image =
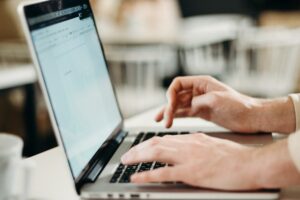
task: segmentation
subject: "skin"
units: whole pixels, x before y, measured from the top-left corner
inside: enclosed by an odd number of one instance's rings
[[[135,183],[161,182],[168,181],[180,181],[192,186],[226,190],[252,190],[262,188],[276,188],[300,184],[300,175],[293,163],[288,152],[287,140],[283,140],[261,148],[244,146],[227,140],[215,138],[202,134],[195,134],[159,137],[155,137],[130,149],[121,159],[123,164],[131,164],[143,162],[157,161],[172,164],[170,166],[146,172],[137,173],[131,176],[131,181]],[[288,134],[295,130],[295,115],[292,100],[286,97],[271,100],[257,99],[243,95],[213,78],[205,76],[196,76],[192,77],[179,77],[174,80],[167,91],[167,105],[156,115],[156,121],[165,121],[166,127],[171,127],[175,117],[199,117],[210,121],[232,130],[247,133],[261,131],[279,132]]]

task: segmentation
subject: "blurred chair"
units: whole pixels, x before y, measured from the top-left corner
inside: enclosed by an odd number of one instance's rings
[[[28,48],[26,44],[19,41],[8,41],[4,42],[0,42],[0,67],[8,67],[17,66],[25,63],[27,64],[31,63],[31,61]]]
[[[13,41],[1,42],[0,43],[0,90],[8,88],[12,88],[24,85],[31,84],[35,83],[37,79],[35,71],[31,62],[29,51],[27,45],[17,40],[11,40]]]
[[[109,63],[109,70],[113,81],[116,87],[116,91],[123,114],[126,117],[130,116],[163,103],[165,99],[165,92],[161,86],[161,80],[166,76],[176,73],[176,52],[172,47],[165,45],[140,45],[136,46],[114,45],[105,46],[105,51],[107,59]]]
[[[230,60],[234,54],[234,43],[237,37],[237,33],[241,28],[249,26],[252,24],[252,20],[247,17],[239,15],[208,15],[204,16],[201,16],[186,18],[182,21],[180,41],[181,51],[181,59],[184,72],[188,75],[209,75],[219,77],[223,76],[230,64]]]
[[[265,97],[274,97],[288,94],[294,91],[297,83],[300,61],[299,55],[300,39],[299,37],[300,29],[266,28],[253,28],[242,31],[238,39],[237,46],[237,52],[235,68],[226,79],[227,83],[240,91],[251,95]]]
[[[38,141],[39,137],[37,127],[40,124],[35,120],[38,120],[36,106],[37,105],[35,93],[35,85],[37,78],[34,68],[29,55],[28,49],[25,43],[19,42],[16,40],[8,40],[5,42],[0,42],[0,96],[2,100],[8,98],[9,98],[8,102],[4,100],[5,104],[0,105],[1,109],[0,114],[1,121],[2,121],[0,129],[8,132],[17,133],[23,136],[25,141],[24,152],[24,156],[30,156],[39,152],[38,148]]]

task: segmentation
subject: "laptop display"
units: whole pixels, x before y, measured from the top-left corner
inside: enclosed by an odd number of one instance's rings
[[[166,163],[154,162],[147,162],[131,165],[123,165],[120,161],[121,156],[130,148],[155,136],[186,134],[199,130],[198,126],[184,131],[189,132],[167,131],[163,128],[154,127],[155,133],[150,127],[144,126],[139,134],[136,130],[123,129],[123,121],[109,76],[105,58],[98,34],[89,0],[33,0],[33,2],[22,2],[18,8],[24,30],[37,71],[40,85],[45,97],[55,135],[63,148],[73,177],[76,191],[82,199],[224,199],[278,199],[278,191],[237,192],[233,191],[218,191],[189,187],[181,183],[174,182],[143,184],[130,184],[130,177],[133,173],[146,171],[165,167]],[[269,142],[273,140],[270,133]],[[58,167],[60,163],[52,163]]]
[[[41,69],[42,74],[55,118],[74,178],[76,179],[90,160],[95,154],[99,148],[108,138],[122,120],[115,97],[102,50],[91,9],[88,1],[84,0],[60,1],[58,0],[25,7],[25,13],[31,36]]]

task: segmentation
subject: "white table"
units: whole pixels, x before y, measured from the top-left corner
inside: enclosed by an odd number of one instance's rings
[[[31,191],[30,192],[32,197],[37,199],[41,199],[62,200],[60,199],[74,200],[79,199],[74,189],[72,179],[67,166],[62,149],[59,147],[50,150],[27,159],[36,162],[36,168],[33,179]],[[129,119],[125,121],[125,127],[128,129],[137,131],[141,130],[142,126],[150,127],[150,126],[154,129],[161,126],[163,124],[158,124],[153,121],[154,115],[158,109],[155,109],[150,111]],[[181,120],[176,120],[174,125],[174,129],[179,129],[183,130],[189,127],[195,127],[196,131],[196,125],[198,130],[211,130],[212,128],[217,129],[224,130],[220,127],[216,127],[214,124],[202,120],[194,119],[185,119]],[[282,190],[281,195],[283,200],[293,200],[300,199],[300,187],[290,187]]]

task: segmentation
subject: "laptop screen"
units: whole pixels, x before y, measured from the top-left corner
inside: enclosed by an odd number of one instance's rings
[[[66,1],[54,0],[25,7],[25,13],[34,47],[55,119],[69,162],[74,178],[78,176],[94,155],[121,122],[121,117],[110,80],[109,75],[91,10],[90,5],[87,0],[78,0]]]

